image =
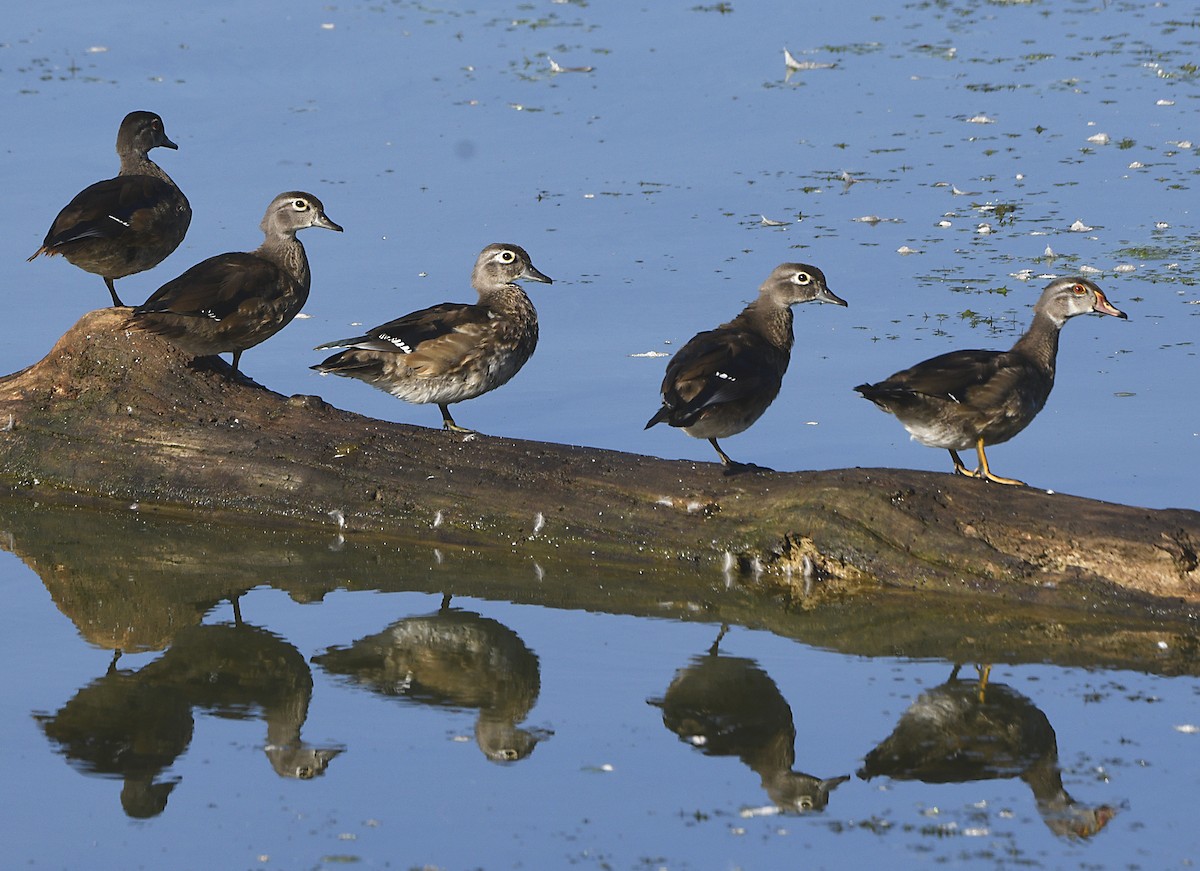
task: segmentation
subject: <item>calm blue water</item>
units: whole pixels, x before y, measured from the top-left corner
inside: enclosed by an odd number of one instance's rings
[[[436,593],[335,592],[307,605],[265,586],[239,598],[240,627],[228,602],[214,606],[200,625],[179,625],[169,649],[120,656],[80,640],[100,625],[76,625],[56,611],[37,576],[7,555],[0,562],[0,586],[10,620],[0,643],[6,662],[0,729],[21,787],[3,823],[8,863],[30,868],[413,868],[775,868],[802,860],[809,866],[923,868],[951,862],[977,867],[1190,867],[1200,847],[1189,814],[1200,768],[1196,680],[1034,665],[994,666],[987,691],[1003,728],[1038,719],[1051,730],[1048,742],[1029,739],[1006,776],[945,783],[859,775],[866,755],[889,735],[922,692],[944,692],[949,663],[841,655],[763,632],[731,628],[712,653],[719,627],[460,598],[445,612]],[[770,788],[789,770],[793,780],[835,783],[815,810],[783,815]],[[322,774],[299,780],[272,763],[290,723],[292,742],[327,753]],[[530,737],[510,762],[489,761],[484,751],[502,722]],[[1064,806],[1082,818],[1101,813],[1108,825],[1086,838],[1056,826]],[[1038,803],[1037,765],[1058,779],[1063,806]],[[999,733],[969,747],[1007,746]],[[76,601],[73,620],[90,610]]]
[[[9,9],[0,49],[6,203],[0,262],[9,308],[0,371],[35,362],[79,315],[107,301],[102,282],[60,261],[25,263],[59,208],[84,185],[114,173],[116,125],[131,108],[159,111],[180,151],[153,154],[192,200],[195,218],[183,246],[156,270],[118,283],[134,302],[203,257],[257,246],[263,208],[282,189],[314,191],[346,234],[305,233],[315,281],[305,317],[243,358],[243,370],[279,393],[318,393],[334,404],[381,418],[438,426],[437,411],[308,371],[316,344],[432,303],[471,298],[467,277],[478,250],[491,241],[519,242],[556,284],[531,288],[543,326],[538,354],[509,386],[455,410],[459,422],[485,432],[711,461],[710,446],[663,427],[641,431],[657,402],[664,353],[737,312],[777,263],[798,258],[818,264],[850,308],[799,307],[793,364],[777,403],[751,430],[724,445],[734,457],[782,469],[893,466],[949,470],[946,454],[921,447],[850,388],[954,347],[1007,347],[1023,329],[1046,276],[1087,270],[1131,320],[1078,319],[1065,329],[1056,392],[1034,426],[989,455],[995,470],[1055,490],[1136,505],[1198,507],[1193,469],[1198,446],[1195,261],[1197,34],[1188,4],[1001,2],[749,4],[536,2],[519,4],[312,3],[92,4],[50,1]],[[489,763],[476,736],[477,706],[399,701],[310,664],[313,685],[302,736],[315,749],[341,748],[322,776],[303,781],[277,775],[264,720],[251,703],[184,695],[167,709],[192,730],[156,776],[126,796],[135,808],[168,791],[166,810],[134,820],[121,805],[121,781],[74,769],[33,715],[53,716],[106,675],[113,651],[85,643],[33,573],[8,556],[0,564],[6,610],[3,733],[20,793],[2,825],[12,866],[45,868],[592,867],[742,868],[882,866],[1191,867],[1200,851],[1191,814],[1198,770],[1196,680],[999,663],[992,679],[1026,698],[1054,728],[1064,786],[1079,804],[1117,814],[1092,840],[1055,835],[1026,783],[1015,778],[942,786],[853,775],[921,693],[947,681],[950,663],[853,658],[734,626],[720,650],[774,683],[795,724],[794,770],[826,779],[847,775],[820,814],[775,816],[760,774],[738,755],[706,755],[667,728],[655,700],[710,647],[720,628],[465,599],[453,604],[503,626],[538,658],[540,688],[522,726],[545,736],[521,762]],[[438,609],[437,595],[341,593],[304,605],[273,589],[270,573],[241,601],[243,620],[305,660]],[[183,660],[184,642],[172,634],[156,650],[119,659],[139,691]],[[782,48],[818,67],[786,74]],[[233,622],[227,602],[207,611],[206,626]]]

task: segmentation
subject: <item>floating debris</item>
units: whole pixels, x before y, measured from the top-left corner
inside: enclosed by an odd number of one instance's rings
[[[966,118],[967,123],[984,124],[992,124],[996,122],[988,116],[980,114],[967,119]]]
[[[1156,103],[1157,106],[1171,106],[1175,105],[1175,101],[1167,99],[1159,99]]]
[[[1200,726],[1189,724],[1181,724],[1175,726],[1174,729],[1179,732],[1185,734],[1195,734],[1200,733]]]
[[[798,61],[790,52],[786,47],[783,48],[786,68],[790,71],[796,71],[822,69],[830,69],[834,67],[835,63],[829,63],[809,61]]]
[[[743,818],[749,818],[775,816],[783,812],[776,805],[766,805],[758,807],[749,807],[743,808],[739,811],[739,815]]]
[[[1135,271],[1136,267],[1131,264],[1119,264],[1112,270],[1116,273],[1130,273]]]
[[[784,221],[780,221],[767,218],[765,215],[760,214],[760,222],[762,226],[777,227],[788,226],[790,222]]]
[[[1110,143],[1110,136],[1106,133],[1099,133],[1087,138],[1087,141],[1097,144],[1106,145]]]
[[[1132,161],[1128,166],[1128,168],[1133,169],[1139,169],[1144,168],[1145,165],[1138,161]]]
[[[533,535],[537,535],[545,526],[545,520],[544,516],[540,511],[535,515],[533,527]]]
[[[950,188],[950,192],[955,196],[975,196],[979,194],[979,192],[964,191],[958,188],[950,182],[937,182],[932,186],[937,187],[946,187]]]
[[[669,356],[668,352],[656,351],[648,351],[644,352],[634,353],[628,355],[633,358],[660,358]]]
[[[919,254],[921,252],[906,245],[897,248],[897,253],[904,255]]]
[[[976,233],[982,235],[986,235],[992,233],[993,229],[990,224],[985,223],[981,223],[977,226]]]
[[[593,66],[582,66],[564,67],[559,64],[552,58],[548,58],[551,72],[556,74],[561,73],[589,73],[595,70]]]
[[[1069,231],[1074,232],[1091,232],[1095,228],[1085,224],[1080,220],[1076,220],[1069,228]]]
[[[1101,269],[1087,265],[1083,265],[1079,267],[1079,272],[1085,274],[1099,274],[1103,272]]]

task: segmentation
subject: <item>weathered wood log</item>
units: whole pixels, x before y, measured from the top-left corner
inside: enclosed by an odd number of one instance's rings
[[[752,585],[727,585],[718,572],[690,567],[650,570],[633,565],[597,564],[591,554],[541,553],[534,560],[525,546],[469,547],[355,535],[345,539],[332,530],[283,529],[209,522],[192,511],[183,520],[125,506],[102,508],[41,504],[31,498],[0,498],[0,547],[17,555],[39,576],[61,612],[74,622],[80,634],[98,648],[126,651],[165,649],[223,600],[233,601],[266,584],[300,602],[318,601],[334,589],[430,593],[431,602],[395,612],[380,598],[379,627],[415,612],[431,610],[441,595],[750,627],[857,656],[900,656],[961,662],[1044,663],[1093,668],[1130,669],[1168,675],[1200,674],[1196,619],[1151,608],[1122,608],[1110,597],[1091,598],[1088,608],[1046,608],[1009,597],[988,599],[986,608],[969,595],[883,588],[835,600],[814,592],[822,607],[790,610]],[[240,609],[250,623],[262,620],[251,597]]]
[[[36,365],[0,380],[0,462],[4,479],[49,501],[119,500],[162,512],[203,510],[208,517],[231,515],[269,526],[321,526],[340,533],[512,548],[548,559],[571,552],[601,564],[649,569],[696,565],[732,569],[749,583],[790,603],[809,603],[889,586],[997,594],[1029,601],[1138,601],[1184,615],[1200,600],[1200,512],[1134,508],[924,472],[872,469],[726,475],[718,464],[671,461],[604,450],[452,433],[364,418],[309,396],[285,397],[257,386],[228,381],[220,368],[192,361],[164,339],[127,327],[127,309],[112,308],[86,314]]]

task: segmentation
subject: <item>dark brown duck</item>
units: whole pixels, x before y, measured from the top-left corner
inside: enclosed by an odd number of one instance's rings
[[[190,203],[168,175],[147,154],[154,147],[178,148],[166,135],[161,117],[151,112],[135,111],[127,115],[120,126],[116,148],[121,163],[118,176],[87,186],[60,211],[40,247],[31,257],[60,255],[79,268],[102,277],[116,306],[122,305],[113,281],[157,266],[178,247],[187,232],[192,215]]]
[[[792,305],[816,300],[847,307],[847,303],[828,289],[824,274],[816,267],[801,263],[784,263],[777,267],[759,289],[759,295],[735,319],[712,330],[699,333],[686,343],[669,362],[661,388],[662,406],[644,427],[648,428],[662,422],[681,428],[692,437],[708,439],[726,467],[740,467],[722,449],[717,440],[739,433],[750,427],[768,408],[780,391],[794,341]]]
[[[264,341],[286,326],[302,309],[310,291],[311,275],[305,249],[295,234],[308,227],[319,227],[341,232],[343,228],[326,217],[321,200],[309,193],[292,191],[279,194],[270,204],[260,226],[266,238],[255,252],[231,252],[208,258],[159,288],[146,302],[132,311],[132,325],[167,337],[184,350],[199,357],[232,352],[231,378],[238,375],[241,352]]]

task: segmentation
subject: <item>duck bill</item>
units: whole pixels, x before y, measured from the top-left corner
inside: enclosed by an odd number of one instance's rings
[[[848,307],[848,303],[827,288],[822,287],[818,292],[814,299],[820,302],[836,304],[844,307]]]
[[[164,134],[161,141],[159,143],[160,146],[168,148],[174,150],[178,150],[179,146],[171,140]]]
[[[320,227],[339,232],[343,232],[343,227],[329,219],[322,211],[312,226]]]
[[[1096,291],[1096,301],[1093,310],[1095,313],[1117,317],[1121,319],[1128,319],[1128,315],[1113,306],[1101,292]]]
[[[538,270],[530,263],[518,278],[548,284],[553,284],[553,280],[548,276]]]

